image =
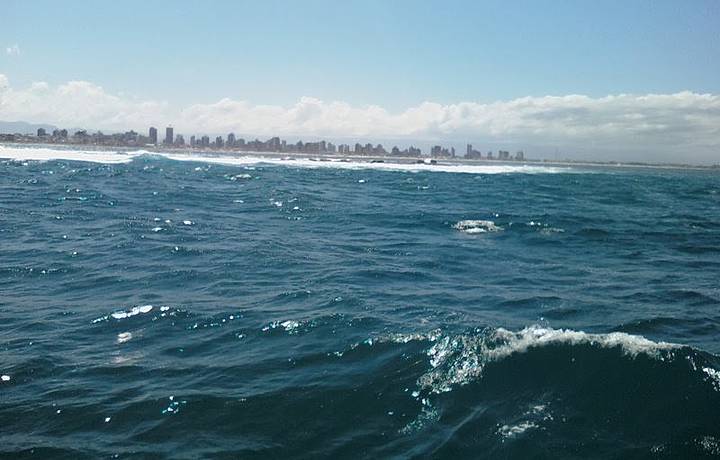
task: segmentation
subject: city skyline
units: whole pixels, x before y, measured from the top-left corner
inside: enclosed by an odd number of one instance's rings
[[[5,6],[6,26],[0,32],[0,121],[22,121],[114,131],[172,124],[177,131],[216,134],[235,132],[248,136],[349,139],[429,144],[454,142],[460,150],[466,142],[492,146],[512,145],[550,157],[557,149],[577,159],[627,158],[638,161],[715,163],[720,152],[720,61],[720,38],[715,30],[720,17],[720,5],[712,1],[698,1],[688,5],[670,1],[606,2],[486,2],[452,1],[437,9],[432,2],[348,2],[340,6],[324,0],[304,2],[211,2],[206,5],[158,1],[147,15],[141,2],[108,5],[101,15],[90,3],[79,2],[72,10],[50,2],[26,3],[10,0]],[[101,21],[103,28],[87,28]]]
[[[336,144],[328,140],[290,142],[277,136],[263,141],[257,138],[248,141],[230,132],[226,137],[217,135],[213,141],[208,135],[191,135],[186,142],[184,134],[175,133],[172,126],[166,126],[164,139],[159,139],[157,127],[149,126],[147,137],[133,130],[107,134],[100,131],[90,132],[86,130],[68,130],[46,125],[37,128],[34,134],[17,132],[8,134],[4,134],[0,125],[0,142],[19,143],[32,143],[70,145],[87,145],[109,147],[147,147],[184,148],[230,152],[307,154],[374,157],[416,158],[427,157],[435,159],[452,159],[459,158],[479,160],[523,161],[527,159],[522,149],[513,154],[506,150],[498,149],[496,156],[491,149],[485,153],[473,148],[473,144],[466,144],[464,155],[457,155],[454,146],[434,144],[424,152],[422,148],[412,145],[401,147],[395,145],[388,150],[381,144],[355,142],[354,145],[344,143]]]

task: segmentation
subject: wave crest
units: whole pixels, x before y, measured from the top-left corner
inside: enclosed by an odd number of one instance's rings
[[[502,230],[503,228],[496,225],[495,222],[488,220],[462,220],[453,225],[453,228],[462,232],[470,234],[483,233],[496,232]]]
[[[512,173],[533,174],[568,172],[573,170],[568,167],[552,167],[544,165],[470,164],[451,162],[434,164],[418,163],[403,163],[389,158],[387,162],[379,163],[362,158],[325,158],[321,161],[299,155],[286,158],[271,155],[261,152],[243,152],[235,154],[219,153],[190,153],[138,150],[128,151],[100,150],[96,151],[79,149],[26,146],[21,147],[15,146],[0,146],[0,157],[15,160],[46,161],[57,160],[80,161],[107,164],[129,163],[136,157],[152,158],[156,157],[179,161],[186,161],[233,166],[265,165],[272,166],[284,166],[316,169],[323,168],[358,170],[377,170],[403,172],[437,172],[479,174],[508,174]]]
[[[516,354],[527,352],[531,349],[554,345],[564,345],[571,346],[586,345],[603,348],[620,348],[624,355],[635,358],[639,353],[655,359],[663,360],[670,357],[673,350],[680,349],[680,345],[664,342],[655,342],[641,336],[618,332],[596,334],[566,329],[555,329],[534,325],[515,332],[500,328],[485,332],[477,331],[471,334],[437,336],[437,332],[424,337],[435,343],[426,351],[431,369],[417,380],[419,388],[432,393],[441,393],[449,391],[455,386],[464,385],[480,377],[488,363],[502,360]]]

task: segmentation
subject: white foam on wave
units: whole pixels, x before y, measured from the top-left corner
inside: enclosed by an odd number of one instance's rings
[[[298,328],[304,324],[303,322],[295,320],[286,320],[284,321],[274,321],[267,325],[262,328],[262,332],[267,332],[274,329],[281,328],[290,334],[295,334],[298,332]]]
[[[720,391],[720,371],[717,370],[709,367],[703,367],[702,370],[704,373],[708,375],[714,388],[718,391]]]
[[[239,155],[213,155],[197,153],[151,152],[146,150],[124,151],[102,150],[97,151],[80,149],[12,145],[14,146],[0,146],[0,158],[16,160],[26,160],[41,161],[60,160],[81,161],[110,164],[126,163],[141,155],[155,155],[178,161],[202,162],[212,164],[232,165],[249,167],[259,165],[269,165],[319,169],[324,168],[358,170],[378,170],[412,172],[438,172],[480,174],[496,174],[519,173],[530,174],[567,172],[572,170],[568,167],[554,167],[539,165],[484,164],[448,163],[440,162],[436,164],[418,163],[402,163],[389,159],[384,163],[373,162],[360,158],[341,159],[331,158],[316,159],[297,157],[286,158],[262,156],[262,152]],[[240,174],[236,179],[246,177]]]
[[[516,354],[525,353],[532,349],[555,345],[587,345],[604,348],[620,348],[625,355],[632,358],[643,354],[655,359],[664,360],[669,352],[678,349],[681,345],[665,342],[655,342],[641,336],[618,332],[600,334],[596,334],[566,329],[556,329],[534,325],[518,331],[510,331],[501,327],[490,331],[477,330],[470,334],[447,335],[438,330],[434,330],[428,333],[392,334],[364,341],[369,345],[380,342],[407,343],[413,341],[428,341],[432,344],[426,352],[431,369],[420,377],[417,382],[419,389],[432,393],[441,393],[449,391],[455,386],[465,385],[479,378],[488,363],[502,360]]]
[[[500,341],[505,344],[492,350],[494,355],[500,358],[508,356],[513,353],[525,352],[530,348],[555,344],[576,345],[587,344],[604,348],[611,348],[620,347],[626,355],[634,357],[640,354],[644,354],[661,359],[659,352],[677,349],[680,345],[661,341],[655,342],[642,336],[618,332],[599,334],[588,333],[566,329],[553,329],[534,325],[517,332],[513,332],[499,327],[495,332],[494,339]]]
[[[107,164],[117,164],[128,163],[138,156],[151,153],[143,150],[129,152],[123,152],[99,150],[98,151],[88,150],[65,149],[42,147],[21,147],[0,145],[0,158],[22,161],[37,161],[41,162],[57,160],[80,161]]]
[[[133,334],[130,332],[122,332],[117,335],[117,343],[123,343],[127,342],[133,338]]]
[[[496,225],[493,221],[487,220],[462,220],[453,225],[453,228],[460,231],[464,233],[472,234],[496,232],[504,229]]]
[[[154,307],[151,305],[145,305],[143,306],[137,306],[133,307],[128,311],[119,311],[113,312],[110,316],[115,319],[123,319],[134,316],[140,314],[145,314],[150,312]]]
[[[620,348],[624,355],[633,358],[641,354],[664,361],[680,345],[664,342],[655,342],[640,336],[617,332],[602,334],[595,334],[565,329],[556,329],[535,325],[513,332],[503,328],[491,330],[477,329],[469,334],[447,335],[438,329],[425,333],[393,334],[367,339],[364,344],[371,346],[377,343],[407,343],[415,341],[428,341],[433,343],[426,352],[431,368],[417,379],[417,389],[410,395],[422,403],[422,413],[400,432],[416,431],[434,420],[427,415],[435,413],[428,395],[449,392],[453,387],[466,385],[480,378],[487,364],[505,359],[515,354],[525,353],[532,349],[553,345],[587,345],[604,348]],[[541,426],[542,422],[553,419],[552,414],[547,411],[545,403],[532,406],[523,414],[521,420],[499,424],[497,432],[503,439],[513,438]],[[720,378],[720,372],[702,369],[712,378]]]
[[[524,433],[530,429],[538,428],[538,426],[535,422],[529,421],[524,421],[520,423],[515,425],[505,425],[501,426],[498,430],[498,434],[504,438],[512,438]]]
[[[641,336],[618,332],[602,334],[595,334],[565,329],[555,329],[533,325],[516,332],[499,328],[488,334],[473,335],[445,336],[434,343],[427,353],[433,369],[421,377],[418,383],[423,388],[435,393],[450,391],[453,386],[466,384],[480,377],[485,367],[489,363],[507,358],[514,354],[525,353],[532,349],[553,345],[588,345],[604,348],[620,348],[626,356],[635,357],[640,354],[661,360],[665,359],[661,352],[677,349],[680,345],[664,342],[655,342]]]
[[[92,320],[92,324],[110,321],[109,319],[122,320],[139,315],[149,313],[155,310],[156,307],[149,305],[142,305],[140,306],[135,306],[127,310],[118,310],[111,313]],[[177,312],[182,310],[174,309],[171,312],[171,307],[166,306],[162,306],[158,308],[160,313],[153,317],[153,320],[164,317],[170,316],[174,316]],[[129,332],[124,334],[130,334],[128,340],[133,337]],[[126,337],[119,335],[118,338]]]
[[[180,161],[197,161],[217,164],[246,166],[255,165],[270,165],[319,169],[324,168],[337,169],[360,170],[372,169],[377,170],[409,172],[444,172],[455,173],[488,174],[527,173],[527,174],[567,172],[571,168],[564,168],[528,165],[477,165],[454,163],[440,163],[436,164],[416,163],[404,163],[394,162],[390,159],[383,163],[371,162],[360,158],[344,159],[325,159],[321,160],[297,157],[290,159],[259,156],[263,154],[238,156],[206,156],[199,154],[187,154],[159,153],[164,157]]]

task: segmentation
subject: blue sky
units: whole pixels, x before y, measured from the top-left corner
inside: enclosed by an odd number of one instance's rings
[[[529,96],[579,94],[598,96],[622,93],[670,93],[683,90],[720,93],[720,2],[714,1],[468,1],[218,1],[214,2],[140,1],[35,2],[4,0],[0,45],[19,45],[21,58],[0,57],[0,71],[20,85],[39,80],[55,83],[76,79],[96,82],[108,90],[185,104],[229,97],[257,103],[287,104],[304,95],[356,104],[379,104],[394,110],[425,101],[448,103],[467,100],[486,102]]]
[[[0,120],[20,120],[116,130],[171,124],[188,133],[236,133],[249,136],[347,137],[371,141],[378,139],[447,139],[493,146],[529,147],[541,152],[563,150],[593,156],[668,160],[690,155],[694,161],[715,162],[720,154],[720,0],[693,0],[413,1],[399,0],[331,1],[327,0],[285,1],[32,1],[3,0],[0,33]]]

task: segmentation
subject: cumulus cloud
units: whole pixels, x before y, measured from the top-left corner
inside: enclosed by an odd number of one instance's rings
[[[449,104],[426,102],[399,112],[391,112],[377,105],[355,106],[339,101],[325,101],[305,96],[290,106],[260,105],[229,99],[206,104],[196,104],[172,111],[166,103],[132,98],[108,93],[101,87],[87,81],[73,81],[54,87],[40,81],[22,89],[12,88],[6,77],[0,74],[0,119],[55,123],[66,126],[82,126],[105,129],[144,129],[150,125],[174,124],[179,133],[237,133],[241,135],[319,137],[347,137],[371,141],[384,138],[416,140],[454,140],[458,142],[495,143],[560,147],[567,153],[576,149],[623,153],[631,151],[644,152],[646,160],[717,161],[720,156],[720,96],[686,91],[672,94],[621,94],[595,98],[582,95],[528,97],[490,103],[464,102]]]
[[[18,44],[14,44],[7,46],[5,49],[6,54],[9,56],[19,56],[21,53],[21,51]]]
[[[106,92],[102,87],[86,81],[72,81],[53,87],[45,82],[35,82],[26,88],[16,89],[11,86],[6,76],[0,74],[0,120],[12,121],[19,120],[31,122],[50,123],[66,126],[83,126],[91,128],[112,129],[119,130],[142,127],[168,119],[166,103],[123,97]]]

